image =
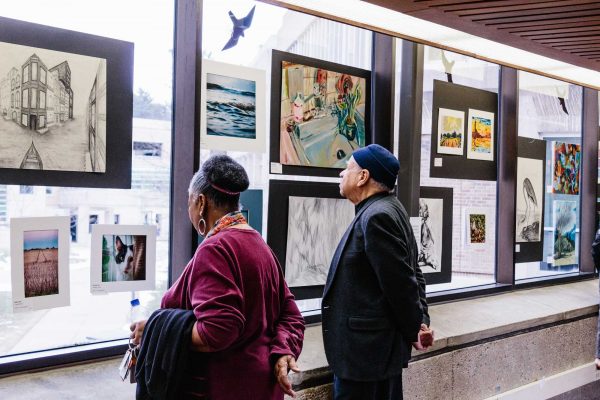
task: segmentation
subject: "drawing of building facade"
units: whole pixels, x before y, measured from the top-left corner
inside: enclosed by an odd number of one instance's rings
[[[58,85],[53,88],[54,94],[58,98],[55,104],[55,113],[57,112],[59,116],[59,121],[62,122],[73,118],[73,91],[71,87],[71,70],[67,61],[65,61],[48,70],[48,71],[56,77],[52,80],[53,84]]]
[[[22,94],[21,111],[21,125],[30,129],[44,131],[46,128],[46,104],[47,82],[47,67],[35,53],[25,61],[21,67],[22,78],[21,89]]]
[[[89,95],[86,116],[87,122],[89,158],[91,170],[95,172],[105,172],[106,155],[105,157],[106,130],[106,60],[101,60],[98,67],[93,85]]]

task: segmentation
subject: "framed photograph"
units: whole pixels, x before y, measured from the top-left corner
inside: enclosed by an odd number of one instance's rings
[[[92,294],[99,294],[111,292],[151,290],[155,289],[156,249],[156,226],[152,225],[92,225],[90,288]]]
[[[418,248],[418,263],[428,284],[451,283],[452,255],[452,228],[453,188],[420,187],[419,216],[421,220],[420,237],[416,237]]]
[[[13,312],[19,312],[67,306],[70,304],[69,269],[70,219],[66,217],[58,217],[12,218],[10,222],[11,261],[11,276],[13,299]]]
[[[369,114],[370,110],[370,71],[288,53],[272,50],[271,121],[270,152],[271,172],[295,175],[336,176],[344,168],[353,151],[370,144]],[[282,168],[275,171],[274,165]]]
[[[457,155],[463,155],[464,151],[464,126],[465,122],[464,117],[465,113],[461,111],[443,108],[440,108],[438,114],[437,148],[438,153]]]
[[[480,160],[493,161],[494,159],[494,146],[495,126],[494,121],[495,117],[494,113],[473,109],[469,109],[468,116],[468,130],[467,153],[467,158]]]
[[[126,42],[4,18],[0,18],[0,51],[3,55],[0,61],[0,182],[4,184],[120,188],[131,188],[131,146],[133,87],[133,44]]]
[[[579,195],[579,185],[581,154],[581,149],[579,144],[574,144],[555,141],[552,142],[553,154],[553,166],[552,189],[553,193],[572,195]]]
[[[201,148],[226,151],[264,152],[266,147],[266,124],[265,71],[251,68],[207,60],[203,60],[201,69],[200,144]]]
[[[282,264],[285,274],[286,282],[297,299],[321,298],[333,255],[344,233],[354,218],[355,213],[354,204],[340,196],[338,183],[330,183],[270,180],[269,190],[269,211],[267,241]]]

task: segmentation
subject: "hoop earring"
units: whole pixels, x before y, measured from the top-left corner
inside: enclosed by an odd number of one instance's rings
[[[201,216],[199,221],[198,222],[198,226],[197,228],[198,232],[201,236],[205,236],[206,232],[206,223],[205,219]],[[200,229],[200,225],[202,224],[203,225],[203,229]]]

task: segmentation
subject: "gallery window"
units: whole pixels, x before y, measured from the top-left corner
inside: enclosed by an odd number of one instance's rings
[[[89,343],[107,347],[124,344],[129,334],[131,297],[140,298],[142,314],[148,315],[158,307],[168,282],[171,130],[174,1],[109,0],[99,9],[89,0],[74,3],[68,0],[59,0],[41,6],[37,1],[23,0],[25,2],[3,5],[0,16],[134,43],[135,63],[130,66],[134,75],[134,94],[141,89],[148,94],[147,103],[141,104],[134,99],[134,117],[132,121],[132,141],[162,143],[162,157],[153,157],[151,162],[133,162],[129,170],[133,189],[110,189],[66,187],[53,187],[52,195],[46,195],[44,188],[33,186],[30,194],[22,194],[19,185],[6,185],[5,196],[0,196],[0,210],[6,210],[6,219],[21,217],[64,216],[70,220],[70,305],[64,307],[13,313],[9,240],[0,240],[0,327],[0,364],[13,355],[37,352],[25,357],[37,358],[44,354],[38,352],[53,349],[69,352],[74,347],[86,349]],[[39,128],[45,123],[48,132],[40,136],[45,142],[34,141],[45,164],[52,164],[43,154],[53,152],[51,159],[70,149],[70,145],[79,149],[78,157],[71,157],[78,166],[100,166],[109,159],[106,154],[115,151],[106,145],[107,132],[102,136],[110,110],[106,107],[107,81],[99,70],[100,62],[96,60],[92,68],[82,68],[81,63],[71,62],[76,55],[64,53],[54,59],[35,52],[50,68],[68,60],[70,71],[66,71],[63,81],[70,82],[71,87],[65,87],[58,70],[47,72],[41,63],[37,62],[38,85],[47,84],[48,90],[38,86],[37,109],[45,109],[46,113],[39,112],[36,120]],[[144,225],[147,211],[162,216],[160,229],[161,235],[156,240],[156,267],[154,289],[109,293],[103,296],[92,295],[89,282],[92,257],[90,226],[94,224]],[[95,117],[95,146],[89,147],[87,104],[92,86],[97,75]],[[30,121],[30,112],[16,114],[13,129],[20,136]],[[22,67],[32,52],[12,62],[25,83],[30,76],[29,65]],[[160,184],[151,187],[133,184],[149,177],[160,177]],[[0,223],[0,237],[7,238],[10,232],[10,225]],[[27,110],[31,94],[24,88],[22,107]],[[83,134],[65,140],[65,133],[83,129]],[[0,78],[7,76],[9,70],[0,70]],[[154,217],[147,222],[158,229]],[[115,19],[116,8],[124,18]],[[121,143],[130,150],[131,143]],[[67,8],[70,12],[67,19],[64,12]]]
[[[280,98],[282,106],[287,105],[291,116],[292,107],[296,107],[298,118],[318,123],[333,112],[331,97],[336,94],[335,82],[327,69],[309,62],[326,62],[369,71],[371,63],[372,32],[359,28],[266,4],[247,0],[208,0],[203,2],[202,39],[203,59],[232,65],[229,70],[249,67],[261,74],[265,82],[265,93],[271,93],[271,85],[282,85],[283,81],[292,82],[284,96]],[[283,180],[314,182],[313,198],[321,194],[317,189],[322,186],[335,187],[340,180],[333,175],[325,177],[295,175],[288,172],[278,173],[270,168],[269,147],[260,151],[227,151],[227,153],[243,165],[249,174],[250,186],[247,198],[242,200],[249,208],[251,225],[255,227],[262,226],[262,235],[267,238],[267,220],[280,212],[276,205],[268,204],[269,194],[269,180]],[[237,17],[242,18],[253,12],[252,26],[238,42],[236,46],[223,50],[231,37],[231,22],[229,10]],[[272,61],[276,50],[282,52],[284,59],[287,55],[300,56],[303,61],[275,80]],[[316,289],[309,298],[300,295],[297,305],[307,316],[320,308],[320,294]],[[221,150],[218,143],[211,145],[201,137],[201,161],[205,160],[213,153]],[[303,291],[309,282],[299,280],[291,283],[293,292]],[[215,105],[210,101],[218,101],[218,95],[212,92],[213,100],[207,99],[209,112],[215,113]],[[269,137],[269,103],[263,99],[267,108],[265,112],[267,124],[265,129]],[[290,263],[294,258],[278,255],[282,264]],[[213,67],[209,72],[215,76],[219,72],[222,76],[224,70]],[[325,284],[322,276],[311,284],[318,286]],[[288,282],[293,265],[287,266]],[[293,84],[300,81],[305,70],[304,83],[297,85]],[[299,157],[310,156],[310,148]],[[289,211],[286,197],[285,214]],[[309,129],[311,123],[301,125]],[[287,225],[291,220],[285,220],[281,222]],[[267,142],[267,146],[271,144],[272,136]],[[229,127],[222,126],[215,129],[224,129]],[[296,106],[291,105],[296,100]]]
[[[579,272],[580,199],[582,144],[582,87],[522,71],[519,74],[519,104],[516,196],[515,249],[515,279],[519,280]]]
[[[36,81],[37,80],[38,70],[38,63],[36,62],[32,62],[31,65],[32,81]]]
[[[420,175],[421,197],[419,213],[421,229],[419,238],[420,246],[419,263],[428,281],[427,292],[433,292],[495,283],[496,165],[497,161],[495,145],[498,129],[497,99],[499,76],[499,65],[428,46],[424,46],[421,157]]]

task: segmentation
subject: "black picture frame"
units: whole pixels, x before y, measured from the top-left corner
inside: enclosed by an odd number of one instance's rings
[[[270,180],[269,185],[268,220],[267,227],[267,243],[273,250],[276,256],[280,262],[285,273],[286,252],[287,252],[289,206],[289,197],[293,196],[302,197],[314,197],[340,199],[344,198],[339,194],[339,185],[335,183],[277,180]],[[321,298],[323,293],[324,285],[316,285],[312,286],[291,287],[290,289],[297,300],[317,298]]]
[[[517,242],[515,237],[515,248],[514,257],[515,263],[536,262],[543,262],[544,244],[544,235],[546,188],[546,148],[547,144],[545,140],[536,139],[524,137],[518,137],[517,146],[517,157],[534,159],[542,161],[542,173],[543,183],[542,198],[540,202],[542,209],[540,210],[541,214],[541,221],[540,242]],[[517,203],[516,197],[519,192],[518,186],[515,191],[515,208]],[[516,251],[517,244],[519,247],[519,251]],[[519,234],[515,231],[515,236]],[[517,161],[517,169],[518,167],[518,159]],[[518,217],[515,212],[516,219]],[[516,182],[517,186],[520,183]]]
[[[498,94],[457,84],[434,80],[433,89],[432,120],[430,162],[430,178],[443,178],[497,181],[497,147],[499,130],[498,109]],[[494,113],[493,161],[470,159],[466,157],[469,124],[468,117],[469,109],[474,109]],[[453,155],[438,153],[437,146],[438,124],[439,111],[440,107],[465,112],[464,131],[464,146],[462,155]],[[441,162],[441,166],[437,166]]]
[[[133,43],[47,26],[0,17],[0,42],[106,59],[106,168],[104,173],[94,172],[50,170],[32,170],[13,168],[0,168],[0,183],[5,184],[35,185],[71,187],[110,188],[131,189],[133,82],[133,69],[134,47]]]
[[[370,120],[371,94],[371,72],[367,70],[285,52],[274,50],[272,52],[271,86],[270,139],[270,173],[280,173],[284,175],[293,175],[337,177],[343,168],[337,168],[315,167],[296,165],[287,165],[281,164],[281,171],[274,171],[273,163],[280,164],[280,132],[281,110],[282,74],[282,61],[300,64],[359,77],[365,79],[365,114],[364,118],[365,128],[365,146],[372,142]]]
[[[452,266],[452,246],[453,240],[452,236],[453,222],[453,188],[437,187],[430,187],[420,186],[420,198],[439,199],[443,199],[442,247],[440,267],[440,271],[436,272],[424,273],[426,284],[429,285],[451,282]],[[418,242],[421,238],[416,238]]]

